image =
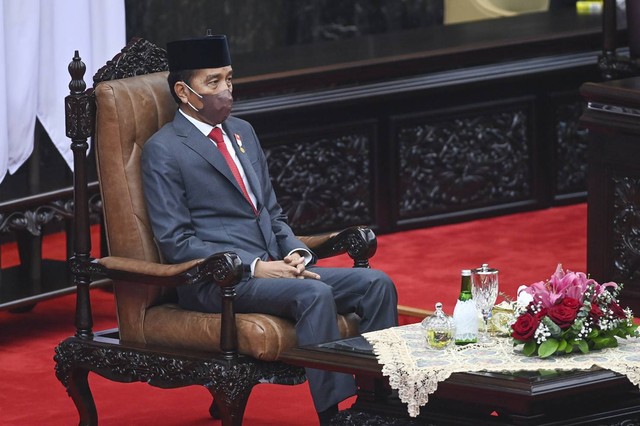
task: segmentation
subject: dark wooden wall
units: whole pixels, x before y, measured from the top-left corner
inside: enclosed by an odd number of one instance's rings
[[[269,51],[280,48],[329,41],[346,40],[371,35],[390,33],[442,24],[443,16],[443,0],[223,0],[125,0],[127,27],[127,38],[142,37],[164,48],[167,42],[178,38],[203,35],[207,29],[228,36],[233,55]]]
[[[277,96],[259,103],[265,110],[253,110],[251,101],[238,103],[238,115],[252,122],[267,152],[277,193],[294,227],[301,232],[333,229],[357,223],[372,225],[381,233],[390,232],[584,200],[586,187],[586,134],[575,125],[583,105],[576,92],[581,82],[599,78],[591,60],[586,57],[559,58],[535,64],[528,61],[509,64],[514,67],[511,73],[504,71],[504,64],[434,74],[397,80],[387,84],[373,84],[334,90],[328,99],[293,96]],[[581,65],[565,67],[570,59],[580,59]]]
[[[319,232],[357,223],[370,225],[381,233],[584,200],[586,188],[585,134],[575,125],[582,106],[576,90],[584,81],[599,81],[597,62],[602,43],[600,16],[577,16],[572,8],[511,18],[455,25],[442,25],[442,3],[416,0],[393,6],[387,1],[376,11],[371,1],[361,0],[343,3],[316,0],[304,2],[270,1],[270,7],[292,22],[283,27],[271,16],[254,30],[264,34],[262,45],[254,32],[250,43],[244,26],[229,25],[239,20],[234,13],[247,12],[246,19],[256,23],[264,7],[248,0],[235,4],[179,1],[167,3],[151,0],[126,3],[129,35],[146,35],[162,47],[167,39],[197,32],[199,19],[230,32],[236,78],[234,114],[249,120],[255,127],[269,156],[277,192],[297,232]],[[31,210],[7,220],[23,199],[69,187],[70,174],[44,134],[36,148],[34,158],[1,185],[0,210],[4,223],[0,238],[11,239],[11,231],[34,215]],[[199,16],[192,26],[184,16]],[[173,25],[160,25],[177,14]],[[304,32],[290,30],[304,25],[310,26]],[[274,7],[275,3],[287,5],[282,11]],[[60,226],[47,226],[44,230],[60,230]],[[315,20],[309,20],[314,11],[319,12]]]
[[[306,68],[288,71],[285,65],[304,53],[299,46],[273,52],[271,71],[259,76],[242,77],[242,69],[255,55],[237,55],[233,67],[240,76],[234,90],[234,114],[252,122],[268,155],[277,194],[296,232],[303,233],[331,230],[354,224],[366,224],[383,233],[582,201],[586,200],[586,131],[576,125],[584,105],[577,90],[584,81],[599,81],[600,17],[577,17],[573,11],[515,17],[496,29],[492,21],[410,31],[411,38],[405,33],[364,40],[351,40],[340,45],[357,59],[322,64],[324,58],[333,58],[335,54],[327,45],[305,46]],[[393,52],[386,58],[369,57],[366,49]]]
[[[467,24],[441,25],[441,9],[428,9],[442,2],[419,1],[402,2],[404,10],[392,2],[380,2],[391,15],[381,23],[371,1],[352,0],[311,22],[307,20],[319,6],[339,3],[328,1],[289,2],[278,0],[268,2],[303,8],[307,14],[294,13],[297,31],[287,27],[285,37],[274,35],[279,27],[272,16],[254,28],[266,5],[256,1],[222,2],[186,1],[167,2],[151,0],[127,3],[128,35],[144,36],[161,47],[169,39],[201,33],[192,15],[230,35],[234,72],[234,114],[253,123],[268,156],[274,187],[296,233],[305,234],[334,230],[357,224],[369,225],[379,234],[584,201],[587,187],[586,134],[577,124],[583,105],[577,90],[586,81],[600,81],[597,58],[603,47],[601,16],[577,16],[573,8]],[[0,308],[30,303],[29,295],[58,294],[58,289],[43,290],[43,277],[54,277],[40,266],[40,234],[64,229],[72,208],[69,171],[43,135],[35,150],[36,156],[0,186],[0,241],[21,240],[23,263],[16,280],[7,278],[15,271],[0,270],[0,281],[9,296],[0,296]],[[23,302],[17,302],[7,281],[16,281]],[[234,13],[239,8],[255,14],[244,21]],[[618,45],[625,45],[625,29],[617,31]],[[63,275],[61,288],[72,291]],[[92,206],[99,211],[99,198],[93,198]]]

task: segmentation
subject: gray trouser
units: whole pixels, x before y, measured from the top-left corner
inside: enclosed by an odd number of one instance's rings
[[[395,286],[387,275],[378,270],[357,268],[332,268],[312,267],[308,269],[321,275],[320,280],[306,279],[252,279],[238,286],[235,306],[236,312],[259,312],[295,319],[298,342],[300,346],[332,341],[340,339],[335,315],[354,312],[361,318],[360,333],[382,329],[397,325],[397,296]],[[351,375],[307,368],[307,376],[316,411],[320,412],[354,394],[356,389],[354,379]]]

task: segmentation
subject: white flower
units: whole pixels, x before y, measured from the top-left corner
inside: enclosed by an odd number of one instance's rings
[[[525,309],[533,300],[533,295],[525,291],[523,291],[529,287],[525,285],[522,285],[518,288],[517,293],[517,299],[516,304],[518,308],[520,308]]]
[[[540,344],[547,340],[547,338],[551,336],[551,334],[547,326],[540,322],[535,332],[534,333],[534,338],[536,341],[536,343]]]

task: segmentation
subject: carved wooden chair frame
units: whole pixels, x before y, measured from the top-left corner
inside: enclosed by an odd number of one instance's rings
[[[96,373],[110,380],[121,382],[143,381],[160,388],[171,388],[202,384],[215,398],[209,410],[212,417],[221,417],[223,425],[241,425],[245,406],[253,385],[258,383],[299,384],[305,381],[304,369],[279,362],[265,362],[238,353],[233,300],[235,295],[234,286],[241,280],[242,264],[238,256],[231,252],[218,253],[178,273],[161,275],[132,272],[131,264],[142,261],[127,259],[91,258],[91,253],[87,166],[88,139],[94,134],[95,118],[95,97],[93,88],[87,90],[83,77],[86,69],[77,51],[69,67],[71,78],[70,95],[66,97],[66,134],[72,140],[71,147],[74,157],[74,217],[73,256],[68,260],[77,291],[75,335],[66,339],[55,348],[56,375],[74,401],[80,417],[80,425],[96,425],[98,421],[97,411],[88,382],[88,372]],[[90,299],[90,287],[93,280],[99,277],[152,285],[173,287],[209,281],[223,288],[223,304],[220,346],[221,352],[200,352],[121,343],[117,329],[94,332]],[[168,70],[165,51],[142,39],[134,39],[128,45],[94,76],[94,87],[98,82]],[[346,253],[354,260],[354,267],[369,267],[368,259],[375,254],[377,243],[374,233],[366,227],[353,227],[339,233],[315,237],[315,252],[320,258]]]

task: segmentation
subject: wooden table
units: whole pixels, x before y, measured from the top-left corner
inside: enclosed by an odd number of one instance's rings
[[[637,424],[640,420],[640,391],[628,381],[626,377],[608,370],[596,369],[585,371],[556,372],[482,373],[456,373],[441,383],[417,418],[409,417],[406,406],[397,397],[382,374],[381,367],[372,353],[352,351],[340,348],[344,341],[292,349],[283,355],[280,360],[297,365],[354,374],[358,385],[357,399],[352,408],[340,413],[337,424],[360,425],[589,425],[608,425]]]

